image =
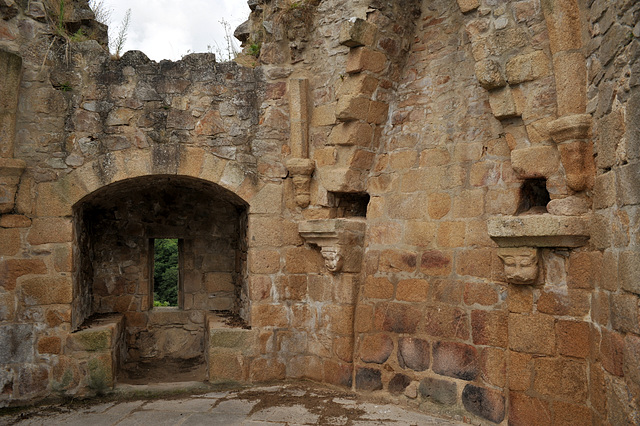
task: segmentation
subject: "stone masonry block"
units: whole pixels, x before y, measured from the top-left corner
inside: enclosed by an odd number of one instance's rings
[[[618,202],[620,206],[631,205],[636,205],[640,204],[640,162],[632,163],[620,167],[618,177],[619,177],[617,191],[618,197]]]
[[[373,129],[371,125],[361,122],[345,122],[347,123],[342,123],[334,127],[329,137],[328,145],[353,145],[367,147],[371,146],[373,135]]]
[[[415,333],[421,318],[421,311],[407,304],[393,303],[381,303],[376,306],[374,321],[375,328],[379,330],[397,333]]]
[[[614,172],[609,172],[596,176],[595,183],[593,189],[593,207],[596,209],[605,209],[615,204],[616,200],[616,176]]]
[[[381,364],[386,362],[394,348],[393,340],[386,334],[376,333],[378,334],[371,334],[365,335],[360,344],[360,357],[363,362]]]
[[[371,49],[367,47],[359,47],[351,49],[349,53],[347,59],[346,71],[350,74],[358,73],[364,71],[369,71],[375,73],[379,73],[383,71],[386,65],[387,59],[385,54]]]
[[[511,118],[521,115],[517,109],[511,89],[508,86],[500,89],[492,90],[489,94],[489,100],[491,109],[494,116],[499,120]]]
[[[574,114],[582,114],[586,111],[587,97],[586,89],[587,87],[587,77],[586,62],[582,52],[564,52],[554,55],[554,72],[556,84],[556,88],[558,109],[558,116],[564,116]]]
[[[558,348],[559,353],[562,355],[579,358],[585,358],[589,355],[590,349],[590,342],[589,338],[590,332],[590,328],[588,322],[578,321],[570,321],[560,320],[556,325]]]
[[[484,59],[475,63],[475,71],[478,81],[482,87],[488,90],[497,89],[506,85],[506,81],[501,66],[497,61],[490,59]]]
[[[421,397],[425,399],[429,399],[441,404],[448,405],[452,405],[456,403],[457,399],[457,386],[455,382],[431,377],[427,377],[421,381],[418,390]]]
[[[389,109],[389,105],[384,102],[375,101],[371,101],[367,118],[367,122],[370,123],[379,125],[385,123],[387,119]]]
[[[340,44],[353,48],[353,47],[366,46],[372,46],[374,42],[377,31],[377,27],[374,25],[360,18],[352,18],[347,21],[343,22],[341,26],[339,40]]]
[[[551,426],[552,414],[549,406],[549,402],[528,396],[524,393],[518,392],[510,392],[509,397],[509,424],[518,425],[526,425]]]
[[[560,156],[558,150],[553,146],[533,146],[535,147],[524,148],[513,150],[511,153],[512,167],[519,176],[523,178],[541,178],[550,176],[558,171],[560,164]]]
[[[335,111],[337,120],[342,122],[347,121],[360,120],[365,121],[368,117],[371,101],[368,97],[360,96],[344,96],[339,99]]]
[[[510,349],[520,352],[536,354],[554,355],[556,350],[555,327],[555,321],[553,317],[541,314],[531,315],[510,314],[508,322],[509,330],[509,345]]]
[[[470,412],[474,414],[497,424],[501,423],[505,416],[505,396],[498,391],[467,384],[463,390],[462,395],[462,401],[465,408]]]
[[[506,77],[509,84],[517,84],[528,81],[534,80],[549,74],[549,59],[543,51],[538,51],[531,53],[514,57],[507,62],[506,67]]]
[[[546,26],[549,33],[549,40],[552,53],[570,50],[578,49],[582,48],[580,12],[577,0],[563,0],[561,1],[542,1],[541,4],[547,25]]]
[[[234,350],[226,348],[208,348],[208,378],[211,383],[227,382],[232,381],[240,382],[246,380],[248,371],[244,358]]]
[[[547,396],[565,399],[577,403],[583,403],[586,399],[588,394],[587,389],[587,370],[585,361],[579,361],[562,358],[539,358],[534,361],[535,365],[535,373],[533,385],[534,391]]]
[[[34,333],[33,326],[28,324],[13,324],[0,326],[0,341],[4,343],[0,347],[0,364],[5,365],[13,363],[25,363],[33,361],[34,351]]]
[[[457,2],[463,14],[474,10],[478,8],[480,4],[478,0],[457,0]]]
[[[432,368],[434,372],[443,375],[469,381],[473,380],[477,377],[479,372],[478,363],[478,356],[476,348],[472,346],[460,343],[452,342],[437,342],[433,344],[433,364]]]
[[[20,250],[20,229],[16,228],[11,228],[7,229],[3,228],[0,228],[0,241],[2,241],[2,244],[0,244],[0,256],[13,256],[17,254]]]
[[[403,337],[398,339],[398,353],[397,351],[398,362],[401,368],[408,368],[415,371],[424,371],[429,368],[430,360],[430,345],[428,341],[421,339],[410,337]]]
[[[0,287],[3,287],[7,291],[15,290],[16,285],[16,280],[23,275],[42,275],[47,273],[47,267],[41,259],[8,259],[0,263]]]
[[[24,303],[29,306],[40,305],[63,304],[71,303],[72,299],[72,285],[70,277],[58,276],[38,276],[21,280],[19,284]]]
[[[102,327],[93,327],[71,334],[67,340],[66,347],[72,351],[89,351],[91,352],[107,350],[111,349],[114,335],[114,327],[104,326]]]
[[[478,310],[474,310],[471,314],[471,325],[474,344],[483,345],[487,345],[506,348],[508,343],[508,319],[506,313],[498,312],[493,312]]]
[[[253,382],[261,382],[277,380],[281,380],[285,378],[286,372],[286,366],[281,362],[272,358],[261,358],[253,361],[250,366],[250,380]]]
[[[358,368],[356,372],[356,390],[370,391],[381,390],[383,387],[381,377],[381,371],[377,369],[371,368]]]
[[[340,97],[347,95],[357,95],[370,96],[374,93],[378,86],[379,80],[367,74],[359,73],[360,74],[347,75],[343,80],[337,91],[337,95]]]
[[[52,243],[56,243],[71,242],[73,238],[73,233],[71,219],[69,218],[35,218],[33,221],[32,227],[27,237],[27,241],[33,245],[38,245]]]
[[[632,293],[640,295],[640,252],[636,251],[625,251],[620,254],[619,263],[619,280],[623,289]]]

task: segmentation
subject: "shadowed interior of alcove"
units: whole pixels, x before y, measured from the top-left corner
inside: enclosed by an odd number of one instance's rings
[[[79,202],[74,209],[76,239],[73,313],[75,326],[81,327],[83,321],[91,316],[113,313],[124,313],[126,354],[123,361],[127,367],[124,371],[134,371],[137,380],[147,372],[141,365],[165,366],[165,381],[180,378],[180,372],[200,371],[204,380],[204,344],[205,314],[210,311],[224,311],[245,317],[249,309],[245,276],[247,206],[238,196],[216,185],[192,178],[171,176],[151,176],[126,180],[100,189]],[[177,307],[153,307],[154,240],[179,238],[179,277]],[[173,370],[166,365],[176,365]]]

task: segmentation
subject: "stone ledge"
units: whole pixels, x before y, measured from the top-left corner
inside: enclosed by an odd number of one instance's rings
[[[22,160],[18,159],[8,158],[0,158],[0,177],[13,177],[15,176],[20,177],[26,167],[26,162]]]
[[[366,229],[365,219],[326,219],[310,220],[299,223],[298,231],[308,244],[318,246],[325,261],[325,265],[330,272],[360,272],[363,256],[364,237]]]
[[[500,247],[577,247],[585,245],[590,237],[588,216],[559,216],[547,214],[540,215],[528,215],[495,217],[488,220],[488,234]]]

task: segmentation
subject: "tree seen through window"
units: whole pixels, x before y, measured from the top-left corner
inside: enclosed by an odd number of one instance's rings
[[[155,255],[154,262],[154,306],[178,306],[178,283],[179,279],[178,252],[178,239],[154,239],[154,246]]]

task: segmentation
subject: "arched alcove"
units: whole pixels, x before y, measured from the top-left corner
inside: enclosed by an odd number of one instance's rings
[[[79,328],[88,317],[111,313],[124,314],[125,320],[126,362],[191,360],[200,369],[204,364],[204,317],[208,311],[228,311],[246,318],[249,309],[246,282],[246,252],[247,204],[230,191],[210,182],[186,176],[154,175],[128,179],[100,188],[77,202],[73,208],[75,232],[74,261],[75,265],[73,309],[73,324]],[[153,250],[155,240],[169,238],[179,240],[179,266],[178,307],[153,307]]]

